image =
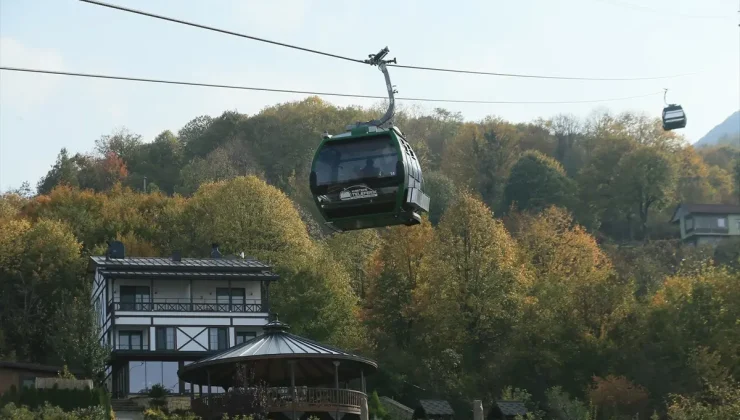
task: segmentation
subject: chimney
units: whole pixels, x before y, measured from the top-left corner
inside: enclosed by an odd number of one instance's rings
[[[474,400],[473,403],[473,416],[474,420],[483,420],[484,416],[484,413],[482,404],[482,400]]]
[[[213,243],[212,245],[211,258],[221,258],[222,255],[220,251],[219,252],[219,247],[218,243]]]
[[[181,262],[181,252],[179,251],[174,251],[172,255],[171,260],[175,262]]]
[[[119,241],[107,241],[108,247],[106,253],[106,260],[115,259],[125,259],[125,247],[123,243]]]

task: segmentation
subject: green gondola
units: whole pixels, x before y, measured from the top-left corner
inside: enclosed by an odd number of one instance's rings
[[[423,191],[422,171],[418,159],[401,131],[391,123],[395,110],[394,93],[395,93],[385,64],[396,60],[382,60],[388,52],[387,47],[369,58],[366,63],[378,66],[384,75],[389,95],[389,108],[381,119],[349,126],[346,132],[335,136],[325,135],[314,156],[310,177],[310,188],[315,202],[327,225],[338,231],[345,231],[399,225],[415,225],[421,222],[421,213],[428,212],[430,199]]]

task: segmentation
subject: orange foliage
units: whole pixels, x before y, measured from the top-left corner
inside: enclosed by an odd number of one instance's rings
[[[600,413],[614,415],[622,414],[631,416],[637,413],[642,413],[647,409],[649,401],[649,394],[647,390],[641,386],[633,383],[623,376],[614,376],[610,375],[605,378],[594,376],[592,385],[588,392],[591,403],[598,408]]]

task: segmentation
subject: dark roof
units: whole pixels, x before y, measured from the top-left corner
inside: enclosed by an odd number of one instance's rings
[[[448,402],[444,400],[420,400],[419,403],[424,412],[428,415],[454,415],[454,411]]]
[[[413,409],[405,405],[404,405],[397,401],[383,395],[380,399],[383,405],[387,408],[403,412],[408,414],[409,419],[413,414]]]
[[[678,221],[678,213],[680,209],[686,214],[740,214],[740,205],[726,204],[699,204],[683,203],[678,205],[671,219],[674,223]]]
[[[228,272],[213,272],[203,271],[199,272],[181,271],[171,271],[167,272],[157,271],[117,271],[105,270],[100,273],[105,277],[113,277],[120,278],[124,277],[128,279],[145,278],[157,277],[160,278],[212,278],[216,279],[220,278],[229,279],[255,279],[274,280],[279,277],[271,272],[256,272],[250,273]]]
[[[40,372],[57,373],[62,371],[63,367],[47,365],[32,363],[18,362],[4,361],[0,361],[0,368],[29,371],[36,372]],[[81,375],[82,371],[75,369],[69,369],[70,373],[77,375]]]
[[[257,260],[251,259],[205,258],[183,258],[179,261],[175,261],[169,258],[153,257],[134,257],[119,259],[112,258],[107,260],[105,256],[91,256],[88,270],[93,273],[97,267],[104,277],[149,278],[155,277],[162,278],[211,277],[252,279],[257,277],[261,280],[276,280],[280,277],[271,271],[271,266]]]
[[[507,416],[526,415],[528,412],[524,403],[517,401],[496,401],[495,405],[497,406],[500,411],[502,415]]]
[[[256,337],[246,342],[217,354],[188,365],[178,371],[179,377],[188,383],[207,384],[209,370],[212,385],[229,386],[233,383],[237,363],[245,363],[254,362],[255,377],[273,386],[278,386],[290,383],[290,368],[287,361],[295,360],[295,377],[297,385],[333,385],[335,372],[333,361],[340,361],[339,370],[340,380],[349,380],[359,378],[362,371],[366,376],[378,369],[375,361],[295,335],[287,333],[288,325],[278,321],[272,321],[264,326],[264,334]]]

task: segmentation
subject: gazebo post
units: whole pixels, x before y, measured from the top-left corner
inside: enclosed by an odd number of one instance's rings
[[[361,369],[360,374],[361,372],[361,391],[366,394],[366,384],[364,374],[364,370]]]
[[[288,362],[290,366],[291,384],[291,394],[292,416],[292,420],[296,420],[296,398],[297,396],[295,384],[295,360],[291,360]]]
[[[334,402],[337,408],[335,420],[341,420],[339,416],[339,404],[340,400],[339,379],[339,375],[338,370],[340,363],[340,361],[335,360],[333,362],[335,369],[335,378],[336,398]]]
[[[208,407],[212,409],[212,405],[213,403],[211,393],[211,379],[210,370],[207,370],[206,373],[207,373],[208,399]]]

